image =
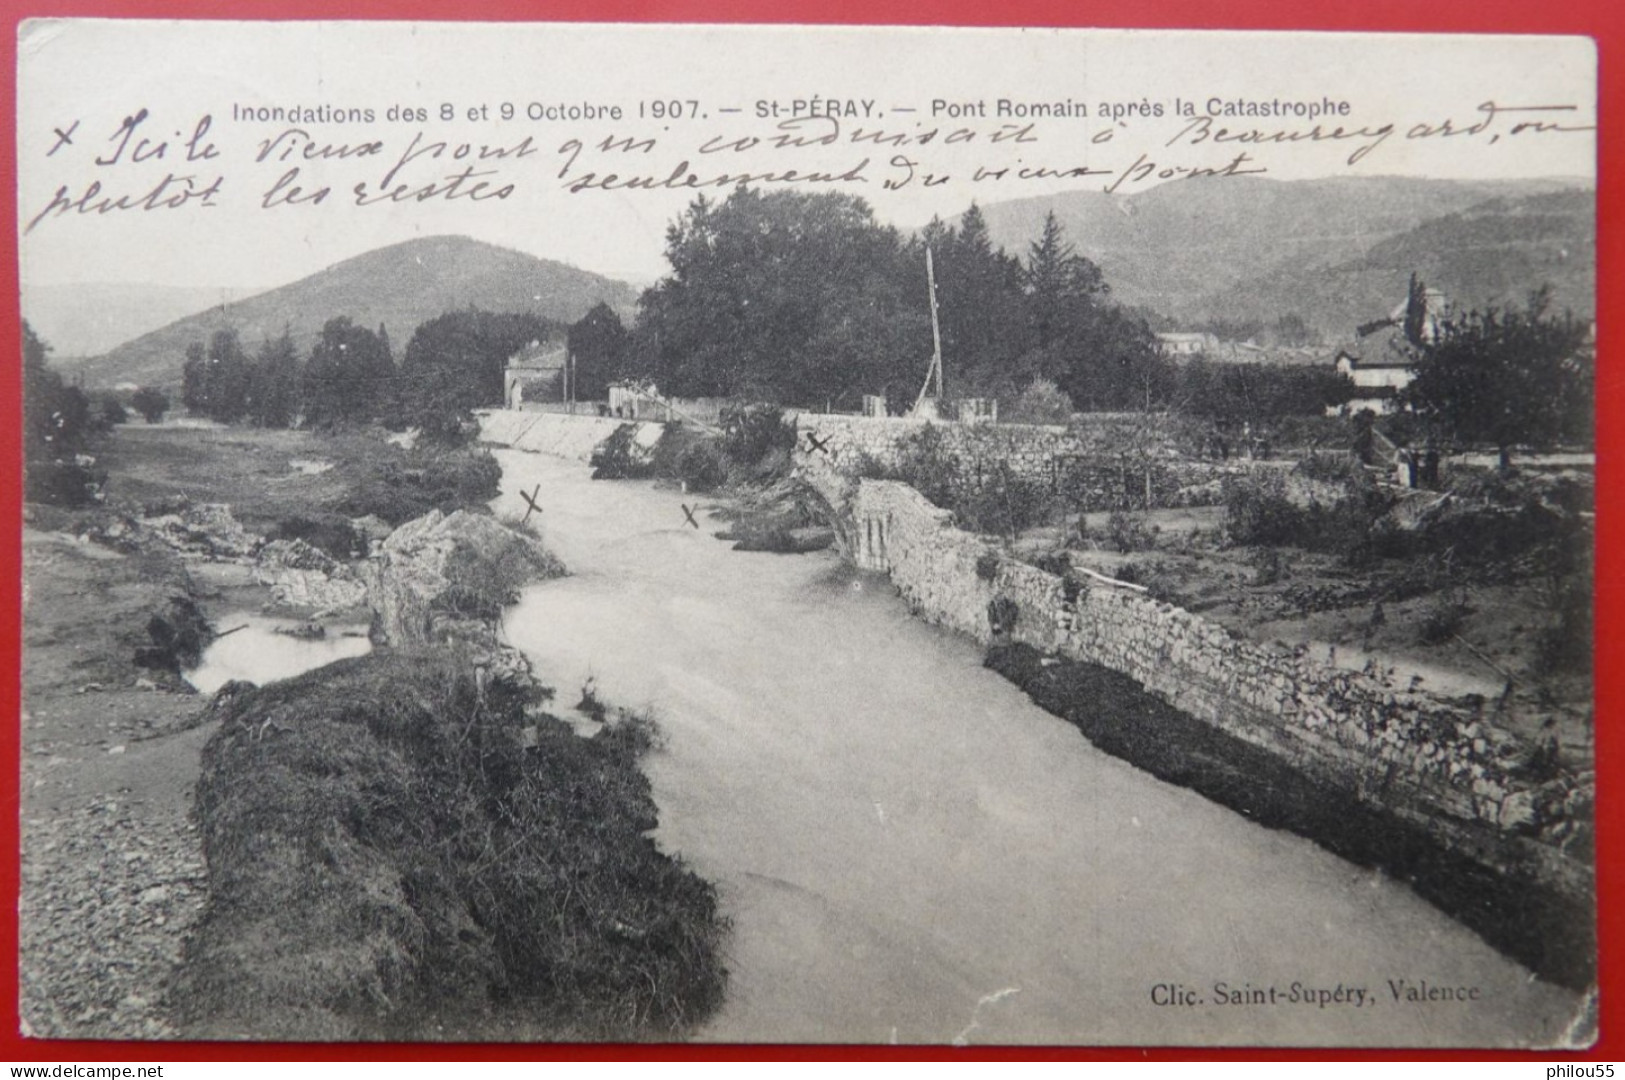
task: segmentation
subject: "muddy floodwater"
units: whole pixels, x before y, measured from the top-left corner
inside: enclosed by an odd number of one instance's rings
[[[187,682],[202,693],[212,694],[230,680],[244,680],[260,685],[292,677],[343,659],[367,654],[371,648],[364,624],[327,626],[325,637],[313,640],[289,635],[286,631],[300,627],[300,620],[230,612],[213,619],[222,634],[205,648],[197,667],[182,673]]]
[[[532,587],[505,620],[506,637],[532,657],[568,708],[589,675],[606,701],[655,709],[667,741],[645,761],[660,809],[659,843],[717,884],[732,926],[727,1003],[698,1035],[710,1040],[944,1043],[1531,1045],[1558,1040],[1579,1005],[1576,995],[1540,982],[1398,883],[1154,778],[1102,753],[982,665],[977,646],[912,619],[883,577],[848,570],[834,553],[792,556],[735,552],[709,534],[725,526],[700,512],[701,531],[687,525],[681,505],[696,498],[640,482],[593,482],[578,462],[503,450],[503,512],[523,511],[518,492],[540,484],[541,532],[572,575]]]

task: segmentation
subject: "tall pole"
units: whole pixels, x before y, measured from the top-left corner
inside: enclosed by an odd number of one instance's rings
[[[935,379],[936,397],[940,402],[943,392],[942,355],[932,252],[927,246],[926,256],[930,305],[933,335],[933,357],[913,411],[917,415]]]
[[[926,256],[933,336],[933,364],[936,380],[936,395],[939,400],[943,397],[943,362],[938,314],[938,306],[934,275],[934,266],[931,248],[927,247]]]

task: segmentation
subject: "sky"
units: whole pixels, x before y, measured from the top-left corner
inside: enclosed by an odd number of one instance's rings
[[[1277,178],[1394,175],[1481,178],[1595,177],[1596,56],[1591,41],[1575,38],[1021,30],[340,23],[119,22],[86,20],[29,22],[19,30],[19,250],[23,284],[119,282],[264,288],[294,280],[361,252],[418,236],[459,233],[643,284],[663,274],[665,228],[700,191],[722,197],[740,174],[763,187],[859,194],[883,220],[908,228],[969,206],[1085,188],[1125,196],[1199,173]]]

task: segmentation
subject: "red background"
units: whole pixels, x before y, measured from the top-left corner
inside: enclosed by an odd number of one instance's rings
[[[1145,27],[1344,31],[1475,32],[1591,35],[1599,52],[1598,273],[1598,372],[1596,644],[1599,935],[1602,982],[1601,1040],[1585,1054],[1403,1051],[886,1047],[507,1045],[379,1045],[82,1042],[22,1040],[17,1032],[17,898],[20,724],[7,727],[0,745],[0,1059],[69,1061],[300,1060],[513,1060],[517,1058],[872,1059],[1455,1060],[1527,1058],[1546,1062],[1625,1058],[1625,911],[1616,906],[1625,894],[1625,736],[1611,728],[1622,721],[1625,659],[1614,635],[1625,628],[1624,555],[1619,518],[1625,506],[1619,475],[1625,434],[1625,364],[1611,357],[1624,338],[1608,304],[1625,249],[1625,229],[1615,197],[1623,164],[1621,132],[1614,124],[1614,107],[1620,100],[1625,17],[1607,0],[1540,3],[1527,0],[1146,0],[1007,0],[999,5],[983,0],[573,0],[462,0],[454,6],[425,0],[355,0],[339,7],[315,0],[66,0],[52,4],[1,0],[7,13],[0,94],[7,174],[16,177],[15,106],[16,23],[25,18],[54,16],[277,20],[334,18],[458,21],[584,21]],[[0,665],[13,674],[19,670],[21,461],[20,353],[9,350],[0,392],[6,411],[0,425],[0,497],[9,527],[0,539],[0,612],[9,631],[0,642]],[[21,339],[14,224],[7,224],[8,255],[0,264],[0,320],[11,343]],[[19,685],[15,676],[0,683],[0,717],[19,716]],[[16,223],[15,186],[0,182],[0,218]]]

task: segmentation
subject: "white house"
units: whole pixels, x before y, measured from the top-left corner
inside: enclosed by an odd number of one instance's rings
[[[1432,288],[1425,290],[1422,315],[1414,343],[1406,334],[1405,324],[1409,306],[1408,299],[1393,309],[1387,319],[1361,327],[1352,342],[1339,349],[1335,359],[1336,370],[1350,378],[1360,393],[1345,407],[1350,413],[1365,408],[1378,413],[1395,412],[1397,395],[1414,380],[1421,347],[1437,339],[1441,320],[1449,316],[1451,304],[1441,291]]]

